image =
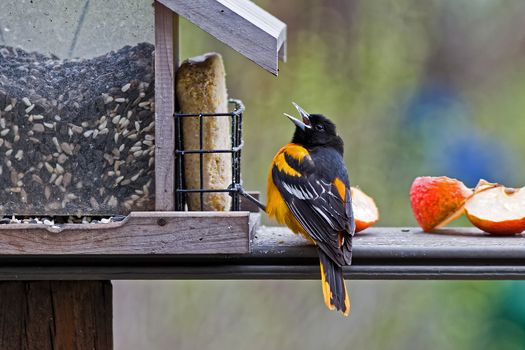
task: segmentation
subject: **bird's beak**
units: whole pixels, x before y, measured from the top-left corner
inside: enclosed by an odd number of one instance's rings
[[[299,120],[286,113],[283,114],[290,119],[294,124],[302,130],[308,129],[312,127],[311,126],[309,116],[311,116],[307,112],[294,102],[292,102],[292,103],[296,109],[297,109],[300,114],[302,118],[302,121]]]

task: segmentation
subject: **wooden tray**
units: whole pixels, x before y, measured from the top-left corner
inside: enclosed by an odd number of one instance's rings
[[[244,211],[242,212],[132,212],[123,221],[104,224],[67,224],[52,226],[41,224],[8,224],[0,225],[0,255],[100,255],[203,254],[244,254],[250,252],[250,235],[257,225],[259,215]]]

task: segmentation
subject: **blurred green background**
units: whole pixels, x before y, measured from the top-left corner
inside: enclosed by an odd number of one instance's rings
[[[182,21],[182,59],[213,50],[224,54],[230,95],[246,102],[243,175],[246,188],[265,191],[268,166],[274,153],[291,138],[293,130],[281,113],[293,113],[292,100],[311,112],[324,113],[335,121],[345,142],[345,159],[351,173],[351,182],[375,198],[381,212],[381,226],[415,226],[407,196],[412,179],[421,175],[446,175],[459,178],[473,187],[480,177],[514,186],[523,186],[525,136],[525,2],[520,0],[325,0],[255,1],[288,24],[288,62],[282,65],[277,79],[186,21]],[[319,281],[115,281],[115,349],[476,349],[525,349],[525,284],[518,282],[385,281],[348,281],[353,310],[348,319],[324,309]],[[153,41],[151,0],[112,0],[109,6],[102,0],[47,1],[41,0],[2,0],[0,19],[0,42],[65,57],[92,56],[142,41]],[[83,26],[77,26],[84,12]]]

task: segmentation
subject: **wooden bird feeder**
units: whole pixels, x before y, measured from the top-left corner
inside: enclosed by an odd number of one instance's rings
[[[120,221],[91,224],[5,223],[0,226],[0,256],[5,263],[37,258],[39,267],[62,266],[68,269],[73,261],[95,262],[100,267],[113,258],[119,257],[129,261],[143,257],[155,264],[175,256],[245,254],[250,251],[250,237],[259,219],[249,212],[248,202],[242,206],[246,211],[224,212],[175,212],[175,132],[174,115],[176,111],[175,74],[179,64],[179,16],[184,17],[274,75],[278,75],[278,60],[286,58],[286,25],[248,0],[194,0],[188,1],[160,0],[154,2],[155,60],[154,172],[139,171],[125,184],[154,173],[154,211],[131,211]],[[0,284],[1,306],[7,318],[0,322],[7,324],[0,338],[3,349],[32,348],[51,344],[51,348],[87,348],[112,349],[111,320],[111,285],[108,281],[96,282],[53,282],[66,279],[105,280],[105,276],[74,276],[63,272],[53,276],[32,276],[30,280],[44,280],[48,282],[4,282]],[[32,210],[51,209],[45,216],[64,211],[73,206],[61,194],[55,195],[55,189],[74,185],[74,176],[64,169],[63,162],[83,150],[71,143],[50,135],[57,154],[34,165],[40,171],[47,169],[51,175],[49,187],[38,173],[31,179],[45,189],[45,206],[31,205],[32,194],[22,181],[25,177],[11,169],[12,187],[7,196],[23,203],[16,210],[24,211],[23,204]],[[106,135],[115,129],[115,143],[128,135],[126,125],[134,122],[123,118],[130,105],[143,106],[145,117],[150,104],[148,97],[148,84],[133,81],[120,89],[127,96],[119,96],[120,92],[106,93],[91,113],[103,111],[104,116],[97,128],[69,123],[62,136],[75,138],[75,132],[94,140],[99,134]],[[58,113],[52,122],[39,115],[33,115],[32,110],[41,108],[40,114],[48,113],[47,107],[60,109],[62,98],[36,103],[32,97],[16,101],[4,92],[0,97],[3,118],[0,122],[0,132],[10,148],[14,148],[10,133],[27,132],[39,152],[48,127],[58,133],[64,121]],[[69,196],[71,201],[81,199],[90,206],[90,210],[116,206],[117,200],[110,192],[102,202],[95,195],[81,198],[74,194]],[[25,126],[6,126],[6,121],[16,123],[13,112],[23,113],[33,123],[29,132]],[[33,54],[36,61],[35,65],[49,65],[49,59]],[[134,197],[147,196],[150,180]],[[21,160],[25,155],[14,150],[5,155]],[[4,276],[3,280],[28,280],[20,275]],[[10,49],[4,53],[18,58],[18,49]],[[6,202],[7,210],[0,204],[0,213],[7,214],[11,203]],[[137,134],[143,126],[141,120],[135,119]],[[39,315],[23,311],[37,306]],[[116,162],[109,153],[103,157],[112,164]],[[135,156],[145,155],[146,151],[138,147]],[[123,176],[115,184],[116,189],[126,181]],[[117,158],[123,149],[117,149],[112,154]],[[64,153],[60,162],[52,158]],[[132,52],[127,55],[140,56],[141,52]],[[75,184],[77,191],[86,183]],[[47,328],[54,329],[52,333],[41,331]],[[145,198],[143,208],[150,206]],[[135,115],[136,110],[128,113],[128,117]],[[128,96],[136,88],[135,97]],[[76,310],[70,318],[68,310]],[[50,206],[56,196],[61,198]],[[96,168],[96,158],[91,165]],[[18,336],[23,332],[29,336]]]
[[[273,74],[278,75],[278,58],[285,60],[286,42],[286,25],[250,1],[181,1],[161,0],[154,3],[155,65],[154,171],[145,173],[138,168],[130,180],[147,179],[148,175],[155,177],[146,183],[154,184],[154,211],[131,211],[123,221],[110,223],[47,225],[43,223],[0,225],[0,234],[23,237],[30,234],[42,244],[32,244],[26,241],[22,245],[12,241],[11,249],[4,249],[2,254],[36,254],[47,255],[94,254],[107,255],[144,254],[240,254],[249,252],[249,239],[257,220],[250,218],[250,211],[222,212],[175,212],[175,147],[176,141],[174,115],[176,111],[175,84],[175,73],[179,64],[179,27],[178,16],[184,17]],[[93,131],[70,122],[68,132],[74,136],[77,127],[86,138],[108,131],[106,125],[113,123],[117,134],[124,118],[118,115],[120,106],[114,101],[123,100],[128,101],[128,97],[108,96],[104,95],[107,112],[117,109]],[[65,191],[64,179],[72,180],[58,160],[56,166],[51,159],[43,163],[41,173],[47,168],[53,174],[45,188],[52,195],[46,197],[53,202],[55,193],[48,189],[61,188]],[[122,185],[131,181],[116,173],[115,190],[106,191],[106,200],[96,198],[89,193],[77,195],[71,194],[73,199],[108,207],[116,197],[110,193],[118,190]],[[52,140],[58,151],[66,152],[64,158],[73,152],[74,145],[53,136]],[[30,136],[46,130],[46,124],[57,130],[61,121],[60,116],[54,123],[33,123]],[[104,153],[104,158],[116,163],[128,161],[114,154]],[[10,188],[13,196],[31,191],[22,186]],[[28,113],[34,103],[28,99],[27,106],[21,105],[31,118],[42,118]],[[122,92],[134,89],[133,85],[127,84],[122,87]],[[43,214],[50,217],[57,213],[53,210]],[[146,153],[139,147],[131,147],[138,149],[139,156]],[[145,185],[141,194],[153,187]],[[60,201],[50,208],[60,207]],[[139,208],[149,208],[147,200],[145,205]],[[115,134],[115,144],[120,136]],[[61,201],[63,207],[67,199]],[[250,207],[246,202],[243,208]]]

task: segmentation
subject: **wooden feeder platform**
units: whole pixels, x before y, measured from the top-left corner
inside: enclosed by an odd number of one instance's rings
[[[175,212],[173,216],[148,213],[151,220],[167,219],[168,223],[154,230],[148,230],[139,222],[142,214],[137,213],[121,224],[117,230],[94,235],[94,230],[64,230],[60,232],[48,232],[44,235],[23,233],[13,236],[13,231],[0,229],[0,280],[66,280],[203,279],[319,279],[319,265],[316,249],[306,240],[283,227],[256,227],[257,215],[240,212],[231,214],[230,228],[225,226],[210,213],[195,213],[193,223],[175,228],[180,223]],[[490,236],[474,228],[443,229],[436,233],[424,233],[418,228],[370,228],[354,237],[352,266],[344,268],[345,277],[351,279],[521,279],[525,278],[525,240],[520,236]],[[230,253],[217,254],[217,249],[224,250],[222,233],[226,230],[240,234],[248,223],[247,219],[252,221],[251,251],[238,240],[228,237],[231,246]],[[190,249],[183,255],[181,248]]]
[[[42,255],[98,255],[119,255],[184,254],[204,254],[208,253],[231,254],[249,253],[249,234],[254,225],[249,212],[230,212],[226,213],[206,212],[131,212],[124,220],[110,223],[49,225],[41,224],[10,224],[0,225],[0,254],[5,255],[29,254]]]

